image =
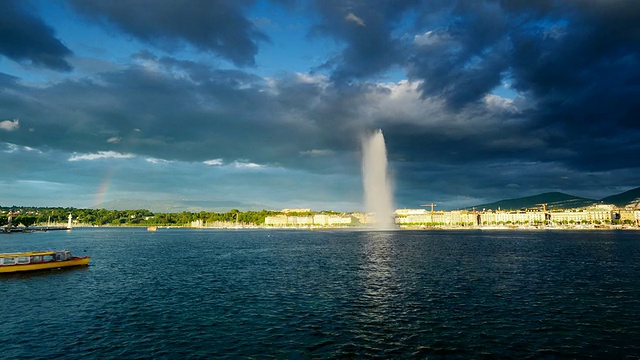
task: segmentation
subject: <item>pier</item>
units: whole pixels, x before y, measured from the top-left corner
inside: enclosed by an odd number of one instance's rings
[[[28,228],[22,227],[0,227],[0,232],[5,234],[23,232],[37,232],[41,231],[43,232],[61,230],[71,230],[71,228],[64,226],[33,226]]]

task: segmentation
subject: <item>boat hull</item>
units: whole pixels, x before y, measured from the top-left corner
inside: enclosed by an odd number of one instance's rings
[[[66,260],[40,263],[22,264],[0,266],[0,273],[11,273],[20,272],[35,271],[51,269],[57,269],[62,268],[84,266],[88,266],[91,257],[79,257]]]

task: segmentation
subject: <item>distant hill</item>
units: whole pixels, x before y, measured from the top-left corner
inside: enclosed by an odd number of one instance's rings
[[[615,205],[619,207],[624,207],[629,205],[632,206],[640,206],[640,187],[634,189],[615,195],[609,196],[602,199],[600,201],[606,204],[611,204]]]
[[[151,200],[129,199],[120,199],[102,203],[92,207],[95,209],[120,210],[147,209],[155,213],[177,213],[185,211],[194,213],[202,211],[223,213],[232,209],[236,209],[243,212],[248,211],[277,210],[268,206],[257,204],[251,204],[234,201],[202,201],[180,200],[176,201],[170,200]]]
[[[479,210],[484,209],[491,209],[495,210],[499,208],[503,210],[515,210],[531,208],[541,208],[541,205],[536,204],[546,204],[546,209],[562,209],[584,207],[589,206],[598,202],[598,200],[583,198],[559,192],[550,192],[537,195],[519,198],[508,199],[486,204],[481,204],[474,207]]]
[[[546,204],[546,209],[560,209],[577,208],[590,206],[596,203],[611,204],[619,207],[632,206],[640,206],[640,187],[615,195],[609,196],[599,200],[584,198],[571,195],[559,192],[552,192],[526,197],[503,200],[491,203],[476,205],[475,209],[491,209],[495,210],[499,208],[503,210],[515,210],[531,208],[541,208],[541,204]]]

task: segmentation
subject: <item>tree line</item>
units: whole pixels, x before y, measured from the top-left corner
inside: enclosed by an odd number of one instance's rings
[[[267,210],[242,212],[236,209],[221,213],[202,211],[198,212],[162,213],[155,213],[145,209],[129,210],[83,209],[64,207],[0,207],[0,226],[7,226],[10,213],[12,217],[12,222],[14,226],[22,225],[28,227],[33,225],[42,226],[67,224],[69,214],[71,214],[74,224],[97,226],[188,226],[195,221],[202,221],[202,224],[223,223],[235,223],[249,225],[264,225],[266,217],[283,214],[279,211],[273,211]],[[333,213],[328,211],[308,213],[309,215],[317,213]]]

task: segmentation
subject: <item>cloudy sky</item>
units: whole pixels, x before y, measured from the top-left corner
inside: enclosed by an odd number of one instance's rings
[[[275,207],[306,207],[344,211],[362,210],[361,138],[380,128],[386,140],[396,206],[415,208],[432,201],[442,210],[553,191],[598,199],[640,186],[640,2],[633,0],[459,0],[180,0],[40,0],[3,0],[0,15],[0,205],[92,207],[104,202],[122,199],[236,201]]]

